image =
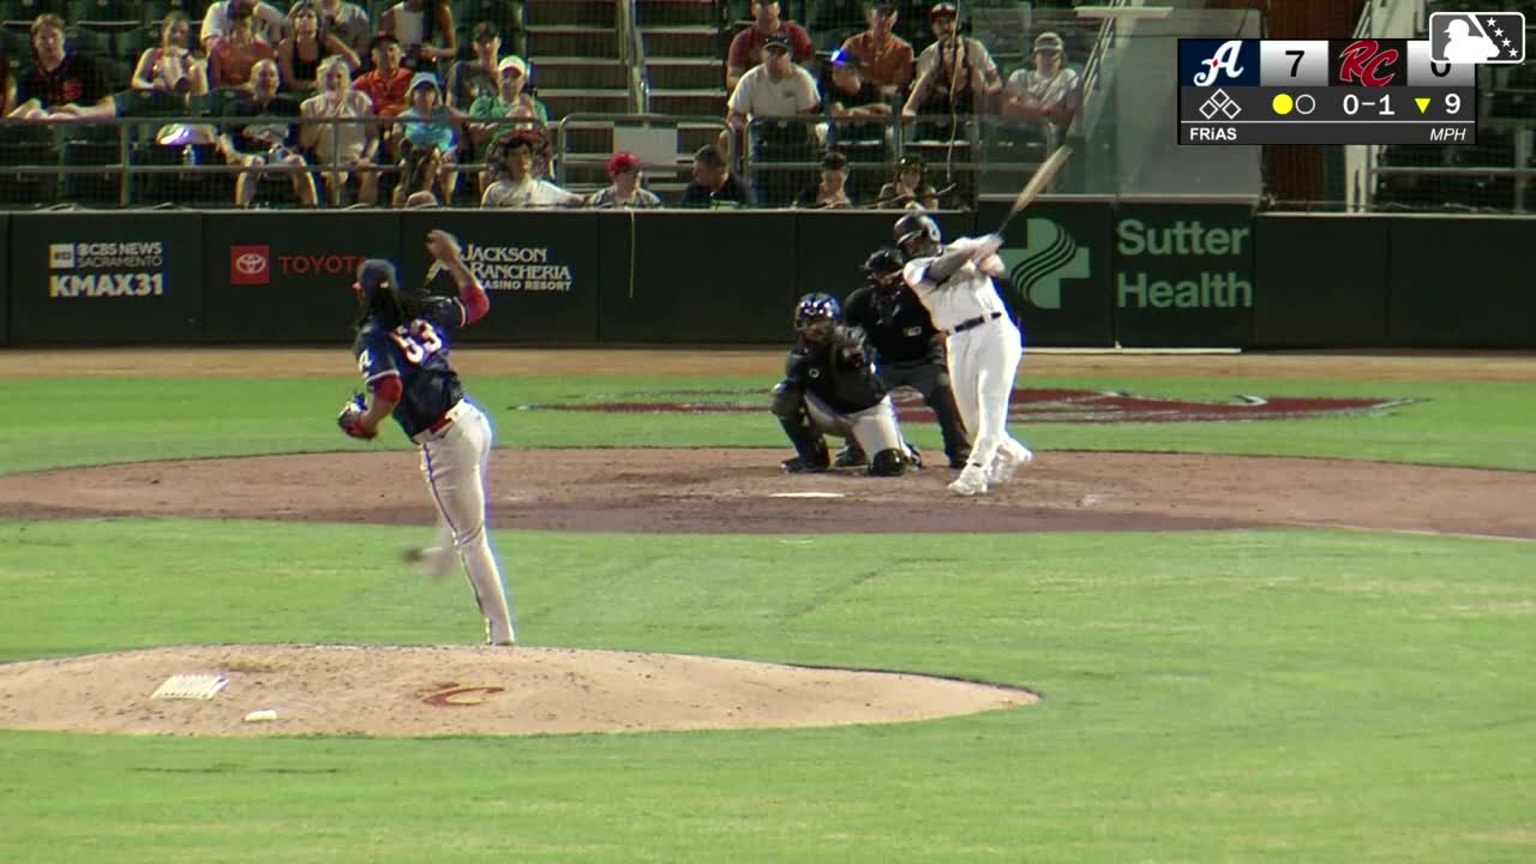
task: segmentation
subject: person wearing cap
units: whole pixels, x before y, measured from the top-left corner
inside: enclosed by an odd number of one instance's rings
[[[398,41],[386,32],[374,37],[370,50],[374,66],[372,70],[358,77],[353,84],[354,88],[369,97],[375,115],[382,118],[393,118],[407,107],[407,95],[412,79],[410,71],[401,67],[401,51]]]
[[[211,55],[214,44],[233,30],[240,14],[247,11],[251,14],[251,29],[254,34],[270,45],[276,46],[287,33],[287,19],[283,12],[275,6],[259,0],[220,0],[208,5],[199,29],[200,42],[205,53]]]
[[[515,128],[540,127],[548,123],[548,110],[544,104],[525,91],[529,76],[529,65],[520,57],[513,55],[501,59],[497,65],[498,87],[492,93],[478,97],[471,105],[468,114],[472,122],[471,135],[477,146]]]
[[[753,0],[751,7],[754,24],[736,34],[731,41],[727,62],[726,89],[733,92],[746,72],[761,60],[762,50],[770,37],[781,36],[793,56],[793,61],[802,64],[811,62],[815,56],[815,46],[808,32],[799,25],[781,18],[779,0]]]
[[[812,124],[795,119],[818,113],[820,98],[815,80],[808,71],[790,62],[790,41],[779,33],[766,39],[761,63],[743,75],[728,100],[727,123],[735,135],[742,135],[753,120],[750,136],[755,158],[761,161],[800,161],[811,155]],[[777,123],[771,118],[785,118]]]
[[[977,39],[960,35],[958,31],[958,11],[954,3],[940,2],[930,9],[930,21],[936,41],[923,50],[916,62],[917,78],[902,112],[905,117],[914,117],[921,113],[970,114],[978,108],[981,99],[1001,91],[1002,83],[999,71],[986,46]]]
[[[845,190],[849,172],[847,156],[839,152],[831,151],[822,159],[820,171],[820,181],[803,191],[795,203],[797,207],[805,209],[849,209],[854,204]]]
[[[234,20],[227,33],[215,39],[209,52],[209,73],[210,85],[215,88],[239,88],[250,89],[251,71],[257,61],[275,59],[275,48],[254,30],[254,5],[240,5],[232,9]]]
[[[1016,70],[1009,78],[1004,90],[1005,98],[1003,113],[1009,116],[1048,121],[1062,133],[1069,127],[1081,100],[1080,75],[1066,65],[1063,40],[1055,32],[1044,32],[1034,40],[1030,66]]]
[[[476,25],[472,35],[473,59],[457,61],[451,67],[447,81],[447,97],[449,106],[459,111],[468,112],[476,100],[482,96],[495,94],[498,89],[498,72],[502,40],[494,25],[487,21],[481,21]]]
[[[412,149],[428,147],[438,150],[443,168],[439,176],[442,202],[450,203],[457,185],[457,159],[459,118],[456,113],[446,106],[437,76],[430,72],[420,72],[413,76],[409,90],[410,107],[399,114],[399,136],[402,148],[407,141]]]
[[[924,178],[925,167],[922,159],[916,156],[907,156],[898,161],[896,177],[890,182],[885,184],[878,193],[877,206],[882,209],[907,209],[936,210],[939,206],[937,191]]]
[[[588,197],[587,206],[600,209],[653,209],[663,207],[662,202],[655,194],[640,186],[642,176],[640,159],[633,153],[622,151],[614,154],[608,163],[607,170],[612,184]]]
[[[866,15],[867,29],[846,39],[842,44],[840,53],[857,59],[865,79],[875,84],[887,98],[893,96],[905,89],[913,79],[914,51],[912,45],[893,31],[899,17],[896,3],[882,1],[866,3]]]
[[[373,33],[367,12],[358,4],[341,0],[317,0],[321,23],[325,31],[335,34],[339,38],[351,49],[358,58],[364,58],[368,56]]]
[[[496,139],[489,150],[487,161],[500,161],[501,178],[487,186],[482,196],[481,208],[547,208],[578,207],[585,203],[585,197],[568,191],[534,175],[534,166],[537,153],[544,145],[543,135],[532,129],[517,129]]]
[[[857,118],[886,117],[892,113],[891,105],[879,87],[863,75],[859,59],[840,48],[829,61],[830,72],[823,84],[824,106],[829,122],[817,125],[817,135],[823,146],[856,144],[878,149],[878,154],[870,153],[877,160],[884,161],[886,127],[883,123],[859,122]]]

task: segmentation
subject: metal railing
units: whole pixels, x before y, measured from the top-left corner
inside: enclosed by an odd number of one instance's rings
[[[643,37],[638,26],[637,0],[620,0],[615,5],[620,58],[626,69],[626,80],[629,99],[629,108],[632,113],[644,114],[650,111],[650,86]]]
[[[574,113],[564,116],[554,127],[554,148],[559,155],[555,182],[563,186],[571,182],[572,169],[602,167],[619,147],[615,139],[622,136],[622,129],[648,130],[650,139],[659,139],[671,134],[673,143],[669,159],[664,156],[658,157],[665,147],[640,145],[631,147],[641,159],[643,169],[677,171],[686,169],[692,165],[693,150],[677,143],[683,127],[715,130],[717,136],[730,130],[722,118],[715,116],[699,116],[646,113],[623,114],[601,113]],[[610,132],[609,147],[600,149],[585,149],[575,145],[575,132]]]

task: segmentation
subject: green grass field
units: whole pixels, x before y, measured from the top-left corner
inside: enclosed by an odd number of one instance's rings
[[[124,737],[0,731],[0,862],[957,862],[1430,862],[1531,862],[1536,847],[1536,543],[1279,529],[1213,533],[761,537],[649,537],[498,531],[525,641],[533,645],[655,651],[920,671],[1024,685],[1045,695],[1037,706],[938,721],[822,729],[443,739]],[[0,523],[0,662],[172,644],[291,642],[434,644],[465,642],[465,589],[461,581],[426,582],[392,568],[395,527],[177,519]],[[1221,398],[1237,393],[1414,397],[1426,400],[1369,416],[1264,423],[1047,426],[1016,430],[1040,449],[1136,449],[1332,456],[1536,470],[1536,384],[1027,379],[1026,386],[1122,387],[1143,394]],[[330,420],[348,378],[233,383],[191,379],[0,381],[11,404],[29,406],[0,427],[0,472],[140,459],[368,448],[341,440]],[[580,415],[507,410],[516,404],[643,397],[646,392],[762,386],[760,381],[602,378],[582,381],[506,377],[469,380],[471,392],[494,411],[504,445],[779,445],[772,419],[747,415]],[[936,431],[922,426],[916,442],[936,446]],[[395,429],[382,446],[407,447]]]

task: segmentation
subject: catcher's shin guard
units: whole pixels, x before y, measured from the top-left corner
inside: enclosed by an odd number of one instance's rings
[[[772,410],[797,454],[796,458],[784,462],[781,467],[786,471],[792,473],[827,470],[831,463],[831,457],[823,434],[814,427],[806,409],[801,394],[794,388],[782,383],[774,388]]]

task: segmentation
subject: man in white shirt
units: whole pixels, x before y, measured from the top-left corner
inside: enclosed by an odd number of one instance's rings
[[[952,3],[942,2],[934,5],[929,15],[936,41],[923,50],[916,60],[917,77],[902,113],[911,118],[926,113],[949,114],[969,114],[983,107],[985,98],[1001,91],[1003,83],[995,62],[985,45],[977,39],[959,35],[956,6]]]
[[[751,120],[750,138],[753,160],[761,162],[788,162],[811,161],[813,152],[813,122],[819,110],[820,98],[816,82],[809,72],[790,61],[790,40],[780,33],[768,37],[762,51],[762,62],[745,73],[737,84],[728,101],[727,122],[736,135],[741,135]],[[776,178],[783,182],[765,183],[760,177],[758,199],[768,206],[778,206],[774,201],[782,198],[787,204],[805,183],[780,173]]]
[[[578,207],[585,203],[583,196],[569,192],[547,181],[537,178],[533,175],[534,149],[540,142],[538,134],[530,130],[516,130],[499,143],[506,177],[488,185],[482,197],[481,208],[533,208]]]
[[[211,52],[213,43],[233,30],[236,10],[242,6],[252,8],[254,12],[252,23],[253,34],[275,47],[286,35],[287,21],[283,12],[268,3],[257,0],[219,0],[208,7],[200,27],[199,38],[205,52]]]
[[[908,259],[902,277],[928,311],[935,327],[945,334],[951,386],[966,429],[973,435],[971,455],[959,477],[947,487],[955,495],[972,496],[986,493],[990,487],[1007,483],[1018,469],[1034,460],[1032,451],[1011,436],[1006,429],[1011,394],[1023,351],[1022,334],[1010,317],[990,278],[1006,272],[997,252],[1004,242],[998,234],[977,238],[963,237],[943,246],[937,224],[924,212],[911,212],[896,221],[894,239]]]

